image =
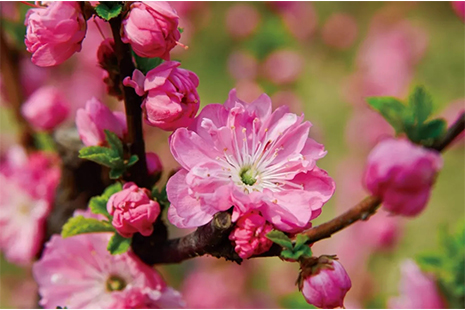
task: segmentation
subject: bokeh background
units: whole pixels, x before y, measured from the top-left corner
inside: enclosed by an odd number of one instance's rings
[[[180,15],[180,26],[185,28],[180,41],[190,47],[186,50],[176,46],[171,58],[182,62],[182,67],[194,71],[200,78],[199,93],[202,105],[225,102],[230,89],[236,88],[241,99],[251,101],[263,92],[271,96],[275,107],[286,103],[294,113],[305,113],[305,118],[312,122],[311,136],[326,147],[328,155],[318,163],[336,180],[337,191],[314,224],[322,223],[349,208],[367,195],[361,184],[365,159],[370,150],[382,137],[393,135],[393,129],[378,115],[369,109],[363,98],[370,96],[391,96],[406,99],[415,85],[423,85],[433,98],[434,112],[452,122],[465,107],[465,28],[463,20],[449,2],[174,2],[174,6]],[[381,212],[367,222],[358,223],[313,247],[314,254],[337,254],[351,277],[353,286],[346,299],[346,308],[385,308],[389,298],[399,294],[400,265],[406,258],[414,258],[423,253],[441,251],[438,231],[441,226],[455,228],[465,217],[465,175],[463,136],[444,155],[445,165],[439,176],[428,207],[420,216],[408,220],[390,216]],[[273,258],[254,259],[239,265],[212,258],[199,258],[176,265],[159,267],[161,272],[170,284],[183,293],[190,308],[310,308],[294,285],[299,267]],[[117,110],[123,105],[106,94],[101,69],[97,66],[96,51],[102,37],[95,24],[99,24],[105,37],[111,36],[107,25],[99,21],[89,21],[87,34],[82,51],[59,67],[46,69],[34,67],[24,46],[24,15],[29,7],[18,2],[1,2],[2,30],[24,55],[19,59],[25,98],[42,85],[56,85],[61,89],[75,111],[93,96],[102,99]],[[20,268],[10,264],[2,258],[0,264],[0,308],[22,308],[35,307],[37,301],[36,288],[29,268]],[[146,148],[160,154],[165,170],[164,176],[177,165],[169,151],[167,141],[168,133],[146,126]],[[0,146],[2,152],[15,141],[15,121],[7,99],[3,95],[0,108]],[[180,236],[188,232],[172,228],[172,236]],[[71,113],[67,125],[73,126],[75,113]],[[3,79],[0,87],[6,87]]]

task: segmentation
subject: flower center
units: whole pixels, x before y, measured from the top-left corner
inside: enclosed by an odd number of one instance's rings
[[[115,275],[111,275],[107,280],[106,283],[106,287],[107,291],[118,291],[122,290],[126,287],[126,283],[125,280],[120,277]]]
[[[250,167],[245,167],[241,170],[240,175],[241,179],[244,184],[251,186],[255,184],[257,180],[256,178],[255,178],[257,174],[255,170]]]

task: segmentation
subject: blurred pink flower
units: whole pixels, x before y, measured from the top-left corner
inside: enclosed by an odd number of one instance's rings
[[[59,89],[53,86],[45,86],[35,91],[21,107],[22,114],[29,123],[37,130],[41,130],[48,131],[52,130],[63,122],[67,117],[69,113],[69,104],[63,97]]]
[[[122,138],[127,131],[127,127],[126,123],[125,114],[121,112],[113,112],[96,98],[91,98],[86,104],[85,109],[82,108],[77,111],[76,116],[76,125],[81,139],[85,146],[102,145],[105,141],[105,136],[104,129],[108,130],[114,133],[119,137]]]
[[[123,185],[123,190],[112,195],[107,202],[107,210],[113,217],[112,224],[116,229],[120,235],[126,238],[130,238],[133,234],[138,232],[144,236],[148,236],[152,234],[153,230],[152,224],[154,223],[160,213],[160,205],[155,201],[150,199],[150,192],[144,188],[139,188],[134,182],[129,182]]]
[[[280,13],[283,19],[285,25],[291,34],[298,40],[305,41],[309,39],[315,31],[318,25],[318,17],[312,3],[308,2],[300,1],[290,1],[285,4],[280,4]]]
[[[258,62],[256,58],[251,54],[247,52],[241,51],[237,51],[232,53],[231,53],[228,59],[228,70],[230,74],[234,79],[239,80],[245,79],[246,80],[254,80],[257,76],[258,66]]]
[[[459,16],[461,19],[461,20],[465,22],[465,1],[451,1],[451,5],[458,17]]]
[[[111,255],[106,249],[111,234],[106,233],[81,234],[63,240],[58,234],[53,236],[47,244],[40,260],[33,265],[33,275],[39,286],[39,293],[41,297],[39,303],[42,307],[53,309],[58,306],[72,308],[95,308],[99,309],[112,308],[180,308],[184,306],[179,293],[166,285],[160,275],[152,268],[144,264],[131,252],[118,255]]]
[[[298,94],[292,91],[288,90],[283,90],[275,93],[271,96],[272,102],[272,107],[275,109],[279,107],[280,106],[285,105],[289,107],[290,111],[294,113],[299,114],[303,113],[303,110],[304,104],[302,100],[298,95]]]
[[[254,255],[257,255],[266,252],[272,246],[273,242],[265,236],[273,229],[271,224],[267,223],[265,219],[256,212],[251,212],[244,215],[239,218],[234,229],[230,234],[229,239],[234,242],[235,250],[241,258],[246,259]]]
[[[200,85],[196,74],[186,69],[179,68],[180,62],[167,61],[148,72],[143,81],[141,71],[135,70],[133,74],[132,79],[127,76],[124,80],[124,85],[134,87],[139,95],[143,95],[140,82],[144,81],[143,87],[143,91],[147,93],[142,105],[145,112],[145,118],[147,123],[151,125],[167,131],[171,131],[181,127],[188,126],[192,121],[199,108],[200,102],[196,88]]]
[[[300,231],[309,226],[309,222],[320,214],[322,205],[331,198],[335,188],[333,180],[322,170],[316,167],[316,161],[326,154],[324,146],[307,137],[312,124],[289,112],[285,105],[272,112],[270,99],[265,93],[252,103],[246,103],[237,98],[235,90],[232,90],[225,104],[210,104],[205,107],[189,128],[181,128],[174,132],[170,140],[170,148],[173,155],[183,168],[170,178],[167,184],[167,192],[171,205],[168,212],[168,218],[175,225],[182,228],[200,226],[210,221],[215,213],[229,209],[233,206],[233,222],[240,216],[254,210],[260,211],[263,217],[278,229],[290,232]]]
[[[358,33],[358,29],[356,21],[354,17],[349,14],[341,13],[333,13],[328,19],[324,25],[322,29],[322,37],[324,42],[328,45],[342,50],[350,48],[353,44],[356,38]]]
[[[162,164],[159,157],[156,153],[151,152],[147,152],[146,155],[147,167],[149,175],[150,174],[159,174],[162,172],[163,168]]]
[[[278,50],[271,53],[267,58],[264,63],[262,67],[262,72],[265,77],[272,82],[278,85],[286,84],[294,82],[298,79],[303,71],[305,62],[302,56],[298,53],[294,51],[290,50]]]
[[[397,140],[393,139],[387,139],[380,142],[371,152],[368,157],[364,178],[364,183],[366,187],[373,195],[378,196],[382,199],[384,208],[390,212],[406,216],[414,216],[419,214],[425,207],[428,201],[432,186],[435,180],[437,174],[442,167],[443,162],[441,155],[437,152],[432,150],[428,150],[420,146],[412,144],[410,141],[401,139]]]
[[[20,64],[20,74],[21,84],[26,98],[36,91],[38,89],[44,85],[51,76],[52,69],[48,68],[40,67],[33,64],[30,58],[22,58]]]
[[[329,308],[344,307],[344,298],[346,294],[352,286],[350,278],[342,265],[336,260],[329,258],[325,259],[325,263],[318,263],[320,266],[315,267],[315,271],[312,270],[310,274],[306,275],[304,273],[302,282],[299,287],[307,302],[319,308]],[[317,260],[322,261],[322,256]]]
[[[401,268],[402,276],[399,289],[401,295],[398,297],[388,299],[388,308],[393,309],[440,309],[447,308],[441,296],[438,288],[433,277],[430,275],[422,272],[416,263],[412,260],[407,260],[402,263]]]
[[[82,14],[79,3],[75,1],[64,2],[62,1],[50,2],[47,7],[35,8],[29,10],[26,15],[25,23],[27,27],[25,42],[28,51],[32,53],[32,62],[39,66],[45,67],[59,65],[81,49],[81,44],[85,36],[86,30],[86,22]]]
[[[226,28],[229,33],[235,38],[243,39],[251,35],[256,29],[260,21],[260,15],[256,8],[252,5],[247,3],[237,3],[239,4],[234,4],[229,7],[226,13]]]
[[[236,82],[235,87],[238,97],[242,98],[245,102],[250,102],[254,100],[262,94],[263,94],[263,89],[256,81],[243,79]]]
[[[6,260],[16,264],[25,265],[30,264],[40,249],[45,233],[45,220],[52,207],[54,192],[59,181],[60,169],[52,163],[57,160],[39,152],[27,156],[23,149],[15,146],[8,151],[4,160],[0,165],[0,210],[0,248],[5,254]]]
[[[129,43],[136,54],[142,57],[150,57],[148,58],[158,57],[166,60],[170,59],[169,53],[176,45],[181,36],[178,27],[179,16],[167,1],[136,1],[131,4],[129,13],[123,21],[122,40],[125,43]]]

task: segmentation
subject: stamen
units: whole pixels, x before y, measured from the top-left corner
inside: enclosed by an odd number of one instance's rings
[[[188,46],[181,43],[177,41],[175,43],[186,50],[189,48]]]

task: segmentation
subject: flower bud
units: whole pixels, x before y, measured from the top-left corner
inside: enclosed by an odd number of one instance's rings
[[[117,58],[114,50],[115,46],[114,40],[112,38],[108,38],[101,42],[97,51],[97,56],[98,62],[101,68],[105,70],[103,76],[103,80],[107,88],[107,92],[111,95],[116,97],[120,100],[124,99],[123,98],[123,92],[120,83],[121,76]]]
[[[44,131],[52,130],[66,119],[69,113],[69,107],[67,102],[63,98],[58,89],[52,86],[46,86],[48,87],[43,87],[34,92],[22,106],[21,111],[26,120],[31,123],[36,130],[46,130]]]
[[[180,33],[178,29],[178,22],[179,18],[175,10],[170,6],[168,2],[160,1],[148,1],[144,2],[136,1],[131,4],[129,13],[122,23],[123,28],[122,39],[123,43],[129,43],[136,54],[142,57],[150,57],[148,58],[158,57],[166,60],[170,59],[169,54],[170,50],[174,48],[180,38]]]
[[[160,213],[160,207],[158,203],[150,199],[148,190],[144,188],[139,188],[134,182],[128,182],[123,186],[123,190],[111,196],[107,203],[107,210],[113,217],[112,225],[114,226],[120,235],[126,238],[130,237],[135,233],[139,232],[144,236],[149,236],[153,231],[153,224]]]
[[[386,139],[377,144],[368,156],[368,160],[364,178],[365,186],[373,195],[378,196],[383,200],[383,205],[385,209],[393,213],[408,216],[414,216],[420,213],[425,207],[428,201],[432,185],[433,185],[436,175],[442,166],[442,159],[439,153],[413,144],[406,140]]]
[[[351,281],[347,273],[341,264],[337,261],[335,257],[327,256],[320,256],[318,259],[312,258],[308,260],[309,264],[307,266],[305,261],[301,266],[302,270],[298,280],[299,288],[307,302],[319,308],[330,308],[343,307],[344,297],[351,287]]]
[[[114,133],[119,137],[122,138],[127,131],[126,119],[124,113],[120,112],[113,112],[96,98],[91,98],[86,104],[85,109],[81,108],[76,113],[76,125],[81,139],[85,146],[89,146],[102,145],[105,141],[105,136],[104,129],[108,130]]]
[[[63,2],[65,1],[54,1],[49,3],[48,7],[30,9],[26,15],[25,24],[27,28],[25,43],[28,51],[32,53],[32,62],[38,66],[45,67],[59,65],[69,58],[76,52],[81,51],[81,44],[86,32],[86,22],[80,8],[79,2],[75,1]]]
[[[273,228],[271,224],[267,222],[264,218],[257,213],[251,212],[239,218],[234,229],[228,238],[235,243],[235,250],[241,258],[245,259],[265,252],[271,248],[273,242],[266,237],[266,234],[270,232]]]
[[[147,152],[146,155],[147,167],[149,175],[157,175],[162,173],[163,167],[159,157],[156,153],[151,152]]]
[[[143,74],[137,70],[134,71],[132,78],[126,77],[124,80],[124,85],[134,87],[137,93],[141,96],[147,93],[142,105],[145,112],[145,118],[147,123],[153,126],[158,127],[164,130],[171,131],[181,127],[187,127],[191,123],[199,108],[200,100],[196,88],[199,84],[198,77],[193,72],[179,68],[180,62],[169,61],[161,64],[148,72],[144,80]],[[143,91],[141,86],[143,82]]]

